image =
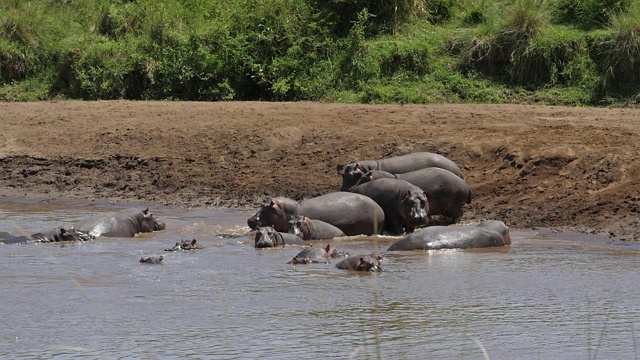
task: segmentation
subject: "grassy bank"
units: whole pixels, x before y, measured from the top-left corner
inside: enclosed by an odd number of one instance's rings
[[[0,100],[89,99],[261,100],[269,101],[298,100],[386,103],[479,102],[528,102],[576,105],[635,105],[640,102],[640,0],[521,0],[517,1],[481,0],[217,0],[48,0],[40,1],[2,0],[0,11]]]

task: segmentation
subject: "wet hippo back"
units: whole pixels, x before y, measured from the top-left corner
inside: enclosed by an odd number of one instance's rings
[[[300,202],[300,214],[312,219],[323,221],[332,225],[338,228],[347,236],[380,234],[383,229],[385,218],[384,212],[380,206],[370,198],[364,195],[346,192],[334,192],[317,197],[306,199]]]
[[[125,210],[97,215],[74,223],[74,228],[83,233],[87,233],[93,237],[103,236],[108,237],[132,237],[138,233],[151,232],[165,229],[165,224],[156,220],[148,210],[128,209]]]

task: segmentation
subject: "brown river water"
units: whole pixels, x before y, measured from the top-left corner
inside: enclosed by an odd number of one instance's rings
[[[175,359],[297,359],[302,358],[383,359],[640,359],[639,246],[608,243],[578,235],[559,239],[539,231],[511,229],[512,246],[493,249],[387,253],[384,273],[357,273],[335,269],[334,264],[286,265],[301,247],[257,250],[245,222],[251,213],[231,210],[160,207],[151,209],[158,218],[166,222],[168,230],[129,239],[103,238],[86,243],[0,245],[0,319],[0,358]],[[68,226],[71,222],[97,213],[135,206],[130,204],[58,203],[0,199],[0,231],[28,234],[56,226]],[[355,254],[384,253],[394,238],[380,237],[330,241],[336,248]],[[162,251],[180,240],[196,238],[203,249],[193,252],[170,253]],[[164,261],[157,265],[140,264],[139,258],[152,255],[164,255]]]

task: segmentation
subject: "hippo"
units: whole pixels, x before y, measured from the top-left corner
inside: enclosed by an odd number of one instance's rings
[[[441,155],[429,152],[418,152],[379,160],[368,160],[355,162],[344,165],[337,165],[338,174],[342,176],[343,180],[341,191],[347,191],[356,184],[359,179],[370,170],[381,170],[389,172],[393,174],[406,173],[425,168],[432,167],[442,168],[448,170],[463,179],[462,173],[457,165],[449,159]]]
[[[147,209],[141,211],[136,209],[127,209],[120,211],[98,215],[79,221],[74,224],[74,228],[95,238],[99,236],[110,237],[132,237],[139,233],[151,232],[156,231],[165,230],[165,224],[156,220]]]
[[[31,243],[40,242],[42,243],[68,241],[89,241],[95,239],[87,233],[77,231],[73,228],[67,229],[60,227],[55,227],[48,230],[25,236],[25,235],[18,236],[4,232],[0,232],[0,242],[8,244],[27,243]]]
[[[163,259],[163,256],[157,256],[159,257],[152,256],[150,257],[146,257],[148,258],[141,257],[139,261],[140,263],[157,264],[161,263]]]
[[[189,241],[187,240],[181,240],[181,242],[176,242],[175,246],[174,247],[165,249],[165,251],[184,251],[201,249],[201,247],[196,244],[197,240],[193,239]]]
[[[323,221],[340,229],[347,236],[380,234],[383,230],[385,219],[385,214],[382,208],[373,200],[367,196],[355,193],[343,192],[334,192],[315,197],[306,199],[300,202],[300,214],[305,216],[311,219]]]
[[[384,271],[380,265],[383,260],[381,256],[374,256],[363,255],[359,256],[350,256],[343,260],[339,262],[335,265],[338,269],[359,271],[376,272],[380,272]]]
[[[473,225],[437,226],[433,226],[422,229],[406,236],[391,245],[387,251],[420,250],[459,249],[483,247],[497,247],[506,246],[511,244],[511,239],[509,233],[509,229],[504,222],[496,220],[483,220],[479,224]]]
[[[425,224],[429,208],[427,198],[423,190],[405,180],[383,178],[373,181],[364,183],[351,189],[352,192],[364,195],[369,197],[379,204],[384,211],[386,220],[385,227],[386,232],[393,235],[400,235],[405,232],[410,233],[417,227]]]
[[[303,239],[296,235],[277,231],[275,229],[273,226],[265,226],[259,228],[255,236],[255,248],[262,248],[282,246],[289,245],[304,245],[305,243]]]
[[[291,217],[299,215],[299,204],[295,200],[284,197],[277,197],[272,199],[267,203],[262,205],[260,209],[250,218],[247,220],[247,224],[252,230],[256,230],[260,227],[269,226],[273,225],[276,231],[283,232],[289,232]]]
[[[291,226],[288,232],[294,234],[300,237],[304,240],[320,240],[346,236],[343,231],[336,227],[323,221],[308,218],[304,216],[299,215],[294,217],[290,220]]]
[[[356,184],[356,186],[374,180],[385,178],[393,178],[405,180],[412,184],[417,186],[425,192],[428,200],[428,217],[439,215],[447,218],[446,224],[453,224],[459,222],[463,215],[463,205],[471,203],[471,191],[465,180],[447,170],[439,168],[433,167],[400,174],[393,174],[385,171],[377,170],[372,170],[366,173]]]
[[[334,247],[333,249],[328,243],[325,247],[316,247],[312,246],[304,250],[299,253],[290,261],[286,264],[298,264],[321,263],[330,263],[330,260],[333,259],[348,256],[348,253],[342,252],[338,252]]]
[[[280,197],[272,199],[269,203],[262,205],[261,209],[247,221],[249,226],[274,226],[275,230],[281,232],[289,232],[291,225],[290,221],[294,216],[303,215],[311,219],[323,221],[338,228],[347,236],[358,235],[367,235],[378,234],[382,232],[384,223],[384,212],[380,206],[370,198],[359,194],[344,192],[334,192],[304,200],[299,203],[292,199]]]

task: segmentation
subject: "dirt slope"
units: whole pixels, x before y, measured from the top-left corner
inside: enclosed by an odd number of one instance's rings
[[[225,102],[219,103],[114,101],[110,102],[0,103],[0,196],[58,199],[93,199],[115,201],[140,201],[191,206],[253,207],[270,196],[287,196],[299,199],[338,190],[341,180],[336,171],[336,165],[358,160],[394,156],[416,151],[431,151],[445,155],[459,164],[473,192],[473,203],[467,207],[463,221],[494,217],[518,228],[546,227],[575,229],[596,233],[604,232],[622,239],[640,239],[640,164],[638,146],[640,127],[640,110],[622,109],[599,109],[506,105],[478,105],[380,106],[310,103]]]

